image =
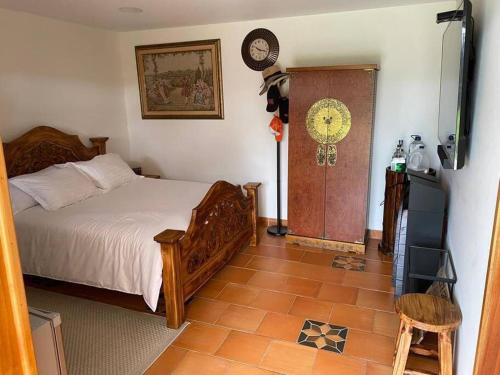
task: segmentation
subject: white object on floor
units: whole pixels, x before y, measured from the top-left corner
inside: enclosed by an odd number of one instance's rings
[[[41,310],[29,307],[29,317],[32,335],[33,346],[35,354],[38,373],[40,375],[66,375],[67,371],[61,329],[61,318],[58,313]]]

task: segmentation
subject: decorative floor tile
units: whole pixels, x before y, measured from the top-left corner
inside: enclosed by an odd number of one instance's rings
[[[347,338],[348,328],[311,320],[306,320],[301,331],[297,341],[299,344],[311,347],[330,351],[341,354],[344,350],[345,343]]]
[[[332,267],[338,268],[342,268],[347,270],[358,271],[365,271],[366,261],[364,260],[365,259],[348,256],[335,256],[332,265]]]

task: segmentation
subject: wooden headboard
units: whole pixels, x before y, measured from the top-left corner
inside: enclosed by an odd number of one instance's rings
[[[51,127],[45,126],[39,126],[32,129],[13,141],[3,144],[7,174],[9,178],[24,174],[36,172],[55,164],[70,162],[89,160],[98,155],[106,153],[106,142],[109,137],[100,137],[90,138],[93,147],[87,147],[82,143],[77,135],[70,135]]]

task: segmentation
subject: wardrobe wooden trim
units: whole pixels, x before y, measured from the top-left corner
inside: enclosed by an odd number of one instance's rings
[[[500,364],[500,333],[497,328],[500,326],[500,303],[498,297],[500,293],[500,184],[497,199],[495,219],[492,236],[489,262],[482,311],[482,315],[475,360],[474,375],[492,374],[498,373]]]
[[[308,67],[293,67],[285,69],[288,72],[295,72],[316,71],[320,71],[343,70],[379,70],[378,64],[359,64],[357,65],[338,65],[330,66]]]
[[[359,254],[365,254],[366,244],[361,244],[353,243],[331,240],[326,239],[316,238],[287,234],[286,239],[287,243],[303,246],[315,247],[325,249],[346,252],[351,252]]]
[[[0,365],[0,374],[37,374],[37,371],[32,340],[27,304],[18,251],[8,187],[6,170],[3,149],[0,149],[0,256],[0,343],[2,350]]]

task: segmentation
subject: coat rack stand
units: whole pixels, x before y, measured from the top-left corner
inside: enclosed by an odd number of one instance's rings
[[[277,225],[268,226],[267,231],[268,233],[275,236],[283,236],[287,234],[288,228],[282,225],[281,216],[281,190],[280,169],[281,165],[280,156],[280,142],[276,141],[277,149]]]

